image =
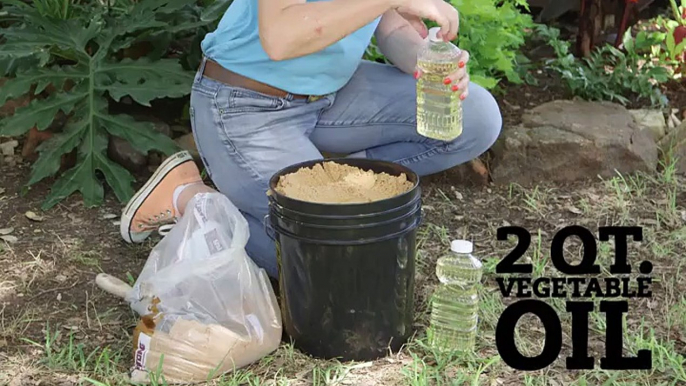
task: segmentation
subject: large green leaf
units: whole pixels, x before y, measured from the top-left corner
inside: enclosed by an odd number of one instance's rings
[[[56,181],[42,206],[45,211],[68,196],[77,191],[81,192],[87,207],[99,206],[103,202],[104,194],[104,189],[101,182],[98,178],[96,172],[100,167],[99,155],[105,154],[108,142],[108,138],[105,131],[94,126],[90,117],[86,114],[85,127],[82,131],[83,134],[82,141],[79,147],[77,165],[65,173]],[[98,102],[93,105],[99,105]]]
[[[7,59],[18,59],[36,56],[42,59],[41,61],[44,65],[49,58],[49,53],[43,48],[37,48],[35,43],[19,41],[11,41],[3,43],[0,50],[0,58]]]
[[[152,80],[161,81],[166,81],[171,84],[186,84],[190,87],[193,80],[193,74],[185,71],[176,59],[165,59],[154,61],[144,58],[133,60],[128,58],[118,62],[112,62],[104,63],[97,68],[97,73],[105,73],[117,79],[129,82],[146,81]]]
[[[111,115],[99,112],[94,115],[98,124],[105,128],[110,134],[124,139],[131,143],[132,146],[142,153],[146,153],[152,150],[160,150],[168,156],[179,150],[175,142],[165,135],[154,130],[152,124],[148,122],[140,122],[127,115]]]
[[[87,92],[75,90],[71,92],[56,93],[45,99],[34,99],[27,107],[18,108],[13,116],[0,121],[0,136],[15,136],[23,134],[35,126],[40,130],[46,129],[53,121],[57,113],[61,110],[66,114],[70,113],[76,104],[84,99],[88,96]]]
[[[108,63],[101,66],[97,72],[97,83],[96,90],[109,92],[112,98],[118,101],[124,96],[129,96],[142,105],[150,106],[150,101],[162,97],[181,97],[189,94],[193,78],[192,74],[185,70],[177,60],[169,59],[164,59],[157,61],[151,61],[147,59],[132,60],[127,59],[117,63]]]
[[[63,132],[56,135],[40,145],[37,149],[40,155],[39,159],[32,165],[32,175],[27,185],[32,185],[42,180],[47,177],[54,175],[60,168],[60,162],[55,162],[61,160],[62,155],[71,151],[78,146],[82,139],[84,133],[88,128],[88,121],[84,119],[67,125]]]
[[[105,182],[110,186],[119,200],[126,201],[132,196],[134,178],[130,173],[107,157],[107,146],[110,136],[122,137],[141,152],[160,151],[170,156],[179,148],[169,137],[155,131],[151,123],[137,121],[127,115],[111,115],[108,111],[108,98],[119,100],[126,95],[140,104],[149,106],[157,98],[187,96],[190,92],[194,72],[184,70],[178,59],[155,60],[156,56],[134,60],[121,58],[122,49],[139,42],[153,42],[160,55],[168,50],[169,41],[183,36],[179,31],[194,31],[217,19],[200,19],[201,13],[194,0],[140,0],[110,8],[94,1],[74,3],[73,11],[54,18],[43,17],[33,4],[9,0],[7,24],[0,25],[0,71],[17,75],[5,83],[0,92],[0,104],[9,99],[41,92],[51,83],[58,90],[47,98],[33,100],[28,106],[18,109],[14,115],[0,121],[0,135],[17,136],[34,127],[44,130],[53,122],[57,113],[64,112],[68,121],[67,125],[37,149],[40,155],[34,164],[28,185],[35,184],[58,173],[62,156],[77,149],[76,165],[58,177],[43,205],[43,209],[49,209],[75,192],[81,192],[86,206],[95,206],[103,203]],[[65,80],[74,85],[68,93],[62,91]],[[22,68],[18,62],[31,64]]]
[[[4,104],[8,99],[18,97],[23,95],[29,93],[32,86],[35,85],[34,95],[43,91],[47,85],[52,84],[59,89],[67,79],[82,79],[88,76],[88,72],[82,71],[72,66],[63,68],[57,67],[50,68],[34,68],[21,72],[14,78],[9,79],[0,89],[0,105]]]
[[[200,19],[203,21],[209,21],[211,22],[218,19],[222,17],[222,16],[234,0],[216,0],[209,6],[204,9],[201,15]]]
[[[111,186],[116,196],[120,202],[126,202],[133,196],[134,192],[132,188],[132,183],[136,181],[133,176],[125,169],[121,166],[108,159],[104,153],[96,152],[94,155],[97,161],[96,168],[102,172],[109,186]]]
[[[79,159],[76,166],[65,172],[52,186],[49,194],[42,205],[42,210],[48,210],[72,194],[78,191],[82,194],[84,200],[85,206],[90,207],[98,206],[102,204],[104,195],[104,189],[101,183],[97,178],[94,172],[97,162],[93,153],[90,153],[84,157]]]

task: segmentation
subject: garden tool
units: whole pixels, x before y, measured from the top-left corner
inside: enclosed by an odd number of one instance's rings
[[[98,287],[107,292],[122,299],[126,299],[127,296],[133,288],[131,286],[120,279],[105,273],[101,273],[96,276],[95,282]],[[134,311],[140,315],[145,315],[150,313],[152,304],[152,296],[146,297],[149,301],[140,303],[140,305],[133,305]]]

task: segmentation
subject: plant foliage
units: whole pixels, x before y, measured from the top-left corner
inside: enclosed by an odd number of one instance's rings
[[[629,28],[623,38],[624,52],[610,45],[606,45],[596,48],[589,58],[578,59],[571,52],[571,43],[559,39],[559,29],[543,26],[538,26],[538,33],[545,38],[555,51],[556,57],[547,61],[547,67],[559,73],[569,90],[575,95],[584,99],[597,101],[601,100],[618,102],[625,105],[629,103],[628,94],[649,101],[652,105],[663,106],[668,102],[657,85],[668,81],[671,77],[669,69],[652,61],[640,54],[637,42],[644,46],[648,35],[639,35],[639,39],[635,40]]]
[[[520,65],[524,59],[520,54],[520,49],[525,43],[526,37],[535,26],[531,16],[519,9],[529,10],[527,0],[449,0],[460,12],[460,23],[459,32],[456,44],[470,53],[469,70],[471,81],[491,90],[503,79],[516,84],[521,84],[524,80],[520,74]]]
[[[153,99],[168,97],[181,97],[190,93],[192,73],[184,69],[177,58],[164,58],[165,44],[183,32],[194,31],[213,22],[214,18],[200,12],[194,1],[182,0],[98,1],[79,2],[59,1],[64,7],[39,7],[51,1],[39,1],[29,4],[15,0],[3,0],[0,34],[0,69],[4,75],[13,75],[0,90],[0,106],[9,99],[26,95],[37,96],[47,89],[51,90],[46,97],[34,98],[28,106],[17,109],[14,115],[0,121],[0,136],[18,136],[35,127],[39,130],[47,129],[60,111],[67,116],[67,123],[61,131],[39,146],[39,157],[32,167],[28,186],[59,173],[61,156],[76,150],[77,161],[75,166],[60,175],[43,204],[46,210],[78,190],[88,207],[102,204],[104,192],[101,176],[113,190],[119,200],[126,201],[132,196],[134,178],[128,171],[108,158],[106,152],[109,136],[124,138],[143,154],[152,150],[170,154],[177,150],[175,143],[169,138],[153,130],[152,124],[138,121],[127,115],[115,115],[108,112],[109,98],[118,101],[126,95],[141,105],[149,106]],[[158,49],[150,55],[137,59],[128,58],[121,52],[142,41],[154,41]]]
[[[458,37],[453,43],[470,53],[469,68],[470,80],[488,89],[494,89],[502,79],[520,85],[523,81],[521,74],[523,68],[521,64],[526,60],[519,52],[520,47],[524,44],[528,30],[535,27],[531,16],[521,11],[519,7],[529,10],[527,0],[445,0],[452,4],[458,11],[460,15]],[[373,40],[365,55],[366,59],[381,62],[387,62]],[[436,22],[428,21],[426,26],[431,27],[436,26]]]

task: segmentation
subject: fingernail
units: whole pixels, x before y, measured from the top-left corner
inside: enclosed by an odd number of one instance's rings
[[[414,74],[414,78],[417,79],[419,78],[419,71],[415,71]]]
[[[460,61],[458,64],[459,67],[462,68],[466,65],[465,64],[464,61]]]
[[[454,91],[458,91],[458,85],[454,85],[451,87],[452,91],[456,92]]]
[[[444,82],[445,85],[447,85],[451,83],[451,80],[449,78],[445,78],[443,82]]]
[[[460,97],[461,100],[464,100],[466,98],[465,94],[462,94]]]

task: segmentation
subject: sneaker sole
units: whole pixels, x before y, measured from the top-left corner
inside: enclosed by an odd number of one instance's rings
[[[183,163],[190,162],[195,162],[188,151],[183,151],[171,156],[165,160],[145,184],[132,198],[124,209],[120,224],[120,233],[124,240],[129,243],[139,243],[145,240],[146,237],[140,240],[135,240],[131,232],[131,226],[133,219],[143,202],[167,175],[172,170]]]

